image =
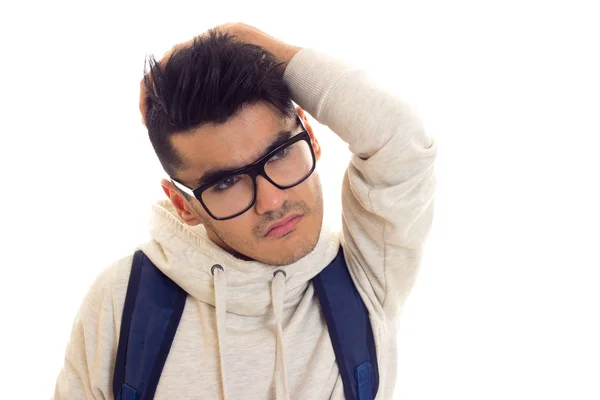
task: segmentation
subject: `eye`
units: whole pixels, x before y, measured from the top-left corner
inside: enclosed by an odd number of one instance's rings
[[[291,148],[287,147],[280,150],[276,153],[270,158],[269,162],[274,161],[276,161],[285,158],[289,153],[290,149]]]
[[[214,189],[219,191],[223,191],[228,189],[234,186],[241,178],[241,176],[237,175],[239,176],[235,176],[229,177],[225,179],[214,185]]]

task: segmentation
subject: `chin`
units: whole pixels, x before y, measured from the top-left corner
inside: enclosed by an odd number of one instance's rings
[[[316,246],[318,242],[319,236],[319,231],[316,235],[312,235],[308,237],[304,237],[299,243],[295,243],[289,251],[287,257],[283,257],[285,262],[281,265],[287,265],[295,262],[301,259],[312,252]]]

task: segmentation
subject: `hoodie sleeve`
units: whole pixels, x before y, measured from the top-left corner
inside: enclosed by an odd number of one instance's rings
[[[120,325],[120,315],[124,301],[118,293],[126,291],[127,279],[131,264],[133,258],[126,258],[107,269],[97,278],[86,295],[75,319],[67,348],[63,367],[59,374],[55,387],[54,400],[89,399],[113,399],[112,388],[112,378],[116,355]],[[122,278],[117,277],[117,272]]]
[[[425,133],[422,123],[415,109],[402,99],[380,86],[365,72],[313,49],[302,49],[288,64],[284,77],[291,89],[293,100],[321,123],[327,126],[349,145],[351,160],[344,176],[342,187],[342,241],[348,266],[359,290],[371,300],[374,306],[389,316],[398,316],[401,305],[412,288],[422,256],[422,249],[432,223],[435,184],[434,161],[437,151],[436,141]]]

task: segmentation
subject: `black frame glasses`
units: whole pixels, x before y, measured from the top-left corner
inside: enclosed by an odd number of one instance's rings
[[[316,159],[308,132],[301,118],[298,115],[297,119],[300,123],[303,130],[299,133],[265,155],[255,162],[251,164],[214,179],[193,189],[172,178],[171,179],[174,185],[184,192],[198,199],[205,211],[215,220],[226,220],[234,218],[244,213],[255,205],[257,196],[257,190],[256,177],[261,176],[277,188],[283,190],[296,186],[303,182],[312,175],[316,167]],[[252,178],[253,186],[253,196],[252,200],[246,208],[239,212],[231,216],[225,217],[216,217],[208,208],[202,199],[202,192],[221,181],[233,176],[245,174]],[[282,186],[273,181],[267,174],[265,170],[265,165],[277,152],[302,140],[306,141],[310,149],[312,160],[312,167],[305,177],[292,185]]]

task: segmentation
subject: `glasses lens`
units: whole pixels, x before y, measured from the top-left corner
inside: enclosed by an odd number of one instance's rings
[[[202,194],[202,200],[210,212],[217,218],[225,218],[234,215],[248,207],[252,201],[254,192],[252,178],[248,175],[242,175],[232,176],[228,177],[205,190]]]
[[[245,173],[241,175],[230,176],[220,181],[202,192],[202,200],[209,211],[217,218],[227,218],[237,214],[249,207],[254,195],[254,183],[251,177]],[[269,178],[280,186],[291,187],[306,179],[313,170],[313,161],[311,149],[307,141],[301,140],[278,151],[265,163],[265,171]]]
[[[303,139],[289,146],[281,149],[271,157],[265,166],[266,174],[278,185],[287,187],[292,186],[302,181],[310,174],[313,167],[313,163],[312,154],[308,142]]]

